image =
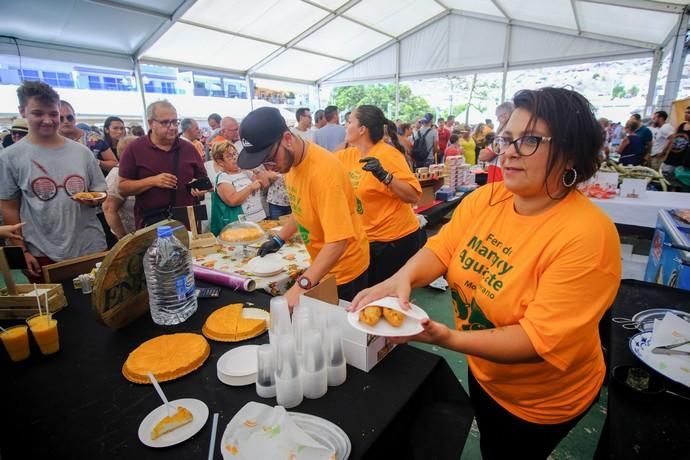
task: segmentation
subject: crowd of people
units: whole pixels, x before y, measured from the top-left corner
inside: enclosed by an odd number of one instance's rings
[[[584,96],[566,89],[523,90],[497,109],[498,127],[488,121],[471,129],[449,117],[436,123],[428,113],[412,124],[394,123],[377,106],[361,105],[346,114],[344,126],[335,105],[314,114],[315,128],[309,109],[299,109],[292,129],[276,108],[264,107],[254,110],[241,121],[213,114],[207,119],[212,130],[204,141],[196,120],[179,118],[176,108],[166,100],[151,103],[145,111],[150,132],[140,136],[129,135],[120,117],[109,117],[102,136],[78,126],[75,109],[44,82],[25,82],[17,89],[20,113],[26,124],[26,134],[0,153],[0,203],[5,224],[0,234],[24,249],[29,275],[38,280],[42,265],[105,250],[107,233],[118,239],[131,231],[171,217],[186,221],[186,206],[195,206],[214,234],[243,214],[251,221],[288,215],[278,233],[260,246],[259,256],[279,251],[286,241],[298,232],[312,260],[285,295],[290,308],[299,308],[299,296],[329,275],[335,276],[339,298],[352,301],[352,311],[386,295],[397,296],[404,308],[409,306],[410,291],[445,274],[450,287],[455,328],[423,319],[423,333],[395,341],[423,341],[468,354],[470,395],[476,412],[483,459],[506,458],[518,452],[522,458],[545,458],[597,399],[605,371],[597,323],[615,298],[621,273],[620,242],[613,222],[575,187],[595,175],[609,140]],[[442,162],[444,156],[462,154],[468,163],[498,159],[504,179],[479,188],[460,203],[449,223],[427,242],[412,208],[422,191],[411,166]],[[101,198],[77,196],[84,191],[105,192]],[[619,151],[637,141],[619,142]],[[573,293],[588,292],[587,302]],[[690,132],[684,123],[675,132]],[[670,153],[660,166],[669,166]],[[681,144],[677,134],[671,145]]]
[[[650,120],[643,120],[639,113],[633,113],[625,123],[612,123],[605,118],[600,118],[599,122],[603,131],[602,159],[615,157],[621,165],[632,166],[646,166],[660,172],[669,184],[669,189],[676,191],[690,191],[690,127],[690,106],[684,111],[684,120],[674,128],[668,121],[668,112],[661,110],[655,112]]]

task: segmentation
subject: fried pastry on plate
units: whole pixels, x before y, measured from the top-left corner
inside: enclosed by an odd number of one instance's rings
[[[361,310],[359,316],[359,320],[373,327],[379,320],[382,314],[382,307],[378,306],[368,306]]]
[[[406,317],[403,313],[396,310],[390,308],[382,307],[382,313],[385,319],[391,326],[396,327],[400,327]]]

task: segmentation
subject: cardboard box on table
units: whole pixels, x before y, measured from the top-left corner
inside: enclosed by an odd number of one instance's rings
[[[301,295],[298,308],[306,306],[313,311],[328,313],[330,320],[334,321],[341,328],[343,337],[343,345],[347,364],[363,371],[368,372],[390,352],[395,346],[388,338],[370,335],[351,326],[348,321],[346,309],[351,303],[338,299],[336,280],[332,276],[324,279],[315,287]]]

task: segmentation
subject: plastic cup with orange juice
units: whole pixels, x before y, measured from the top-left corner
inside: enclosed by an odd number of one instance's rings
[[[28,335],[28,328],[24,325],[18,325],[5,329],[0,335],[0,337],[12,361],[17,362],[28,358],[30,354]]]
[[[36,314],[26,319],[27,323],[37,343],[42,354],[47,355],[55,353],[60,350],[57,320],[47,315]]]

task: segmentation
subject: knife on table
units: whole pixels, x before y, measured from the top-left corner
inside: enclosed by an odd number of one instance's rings
[[[675,348],[685,345],[690,344],[690,340],[682,342],[665,346],[656,347],[650,351],[654,354],[675,355],[690,355],[690,351],[675,350]]]

